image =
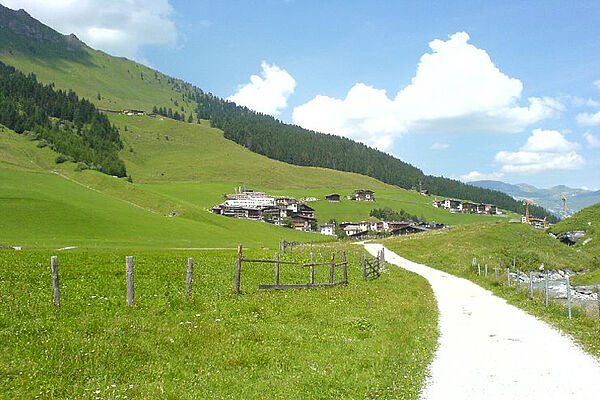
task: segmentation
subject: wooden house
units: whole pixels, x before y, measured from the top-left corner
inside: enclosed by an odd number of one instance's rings
[[[351,196],[351,199],[357,201],[375,201],[375,199],[374,192],[370,190],[355,190]]]
[[[463,202],[462,205],[461,209],[463,213],[476,213],[478,209],[478,208],[477,204],[469,202]]]
[[[339,202],[340,200],[340,195],[338,194],[330,194],[325,196],[325,199],[330,202]]]

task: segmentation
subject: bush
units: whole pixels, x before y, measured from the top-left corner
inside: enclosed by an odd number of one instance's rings
[[[89,167],[86,163],[82,162],[78,162],[75,171],[78,172],[89,169]]]
[[[55,158],[55,163],[58,164],[60,164],[69,161],[67,157],[61,154]]]

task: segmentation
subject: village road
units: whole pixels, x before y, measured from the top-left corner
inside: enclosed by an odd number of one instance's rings
[[[600,392],[600,362],[586,353],[569,338],[550,326],[477,285],[469,281],[429,267],[409,261],[385,248],[385,261],[423,276],[431,285],[438,303],[440,336],[437,350],[430,368],[430,376],[421,395],[421,399],[433,400],[444,399],[479,400],[508,399],[587,399],[596,398]],[[371,254],[376,255],[382,245],[366,243],[365,248]]]

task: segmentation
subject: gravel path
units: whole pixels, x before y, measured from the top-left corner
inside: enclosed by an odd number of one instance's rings
[[[439,345],[430,368],[430,375],[420,399],[462,399],[466,400],[515,399],[597,399],[600,392],[600,363],[593,357],[587,354],[570,339],[545,323],[515,307],[472,282],[405,259],[385,248],[386,261],[423,276],[431,285],[438,303],[440,336]],[[381,249],[382,245],[366,243],[365,248],[373,256]]]

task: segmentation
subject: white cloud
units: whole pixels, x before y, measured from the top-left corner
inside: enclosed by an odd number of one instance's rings
[[[600,138],[594,135],[589,132],[585,132],[583,135],[584,138],[587,142],[590,148],[600,148]]]
[[[431,147],[432,150],[443,150],[448,148],[451,146],[447,143],[443,143],[435,142],[437,143],[433,143]]]
[[[556,153],[569,152],[578,149],[580,144],[573,142],[569,142],[559,131],[553,130],[549,130],[535,129],[527,140],[524,146],[521,147],[521,150],[531,152],[549,152]]]
[[[51,0],[4,0],[3,5],[14,9],[23,8],[35,18],[64,34],[74,33],[82,40],[92,47],[105,51],[114,55],[123,56],[134,59],[139,59],[139,49],[145,45],[174,45],[177,40],[177,31],[172,19],[173,10],[168,0]]]
[[[596,80],[595,82],[594,80],[594,84],[599,90],[600,88],[600,80]]]
[[[576,120],[579,125],[586,126],[593,126],[600,125],[600,111],[597,112],[593,114],[589,113],[581,113],[576,116]]]
[[[469,35],[463,31],[451,35],[448,41],[436,40],[429,43],[432,52],[424,54],[421,58],[415,75],[410,84],[398,92],[394,98],[388,97],[386,91],[361,83],[356,83],[342,100],[320,94],[306,103],[295,108],[293,112],[293,122],[306,128],[346,136],[372,145],[382,136],[394,138],[410,132],[448,133],[453,132],[496,132],[511,133],[520,132],[533,123],[558,115],[565,107],[558,100],[546,97],[530,97],[526,105],[519,105],[523,86],[520,80],[508,77],[493,64],[487,52],[468,43]]]
[[[504,174],[500,172],[486,173],[482,173],[476,170],[460,176],[459,179],[464,182],[469,182],[483,180],[496,180],[504,178]]]
[[[574,150],[578,149],[580,144],[567,141],[560,132],[553,130],[546,130],[536,129],[521,148],[518,152],[501,151],[496,154],[494,160],[502,165],[500,173],[534,173],[552,170],[571,170],[581,168],[585,163],[585,159]]]
[[[262,71],[262,77],[255,75],[250,76],[250,83],[238,86],[238,91],[226,99],[228,100],[262,113],[276,115],[287,106],[287,98],[294,92],[296,84],[295,80],[286,70],[279,68],[276,64],[270,65],[263,61],[261,65]]]

